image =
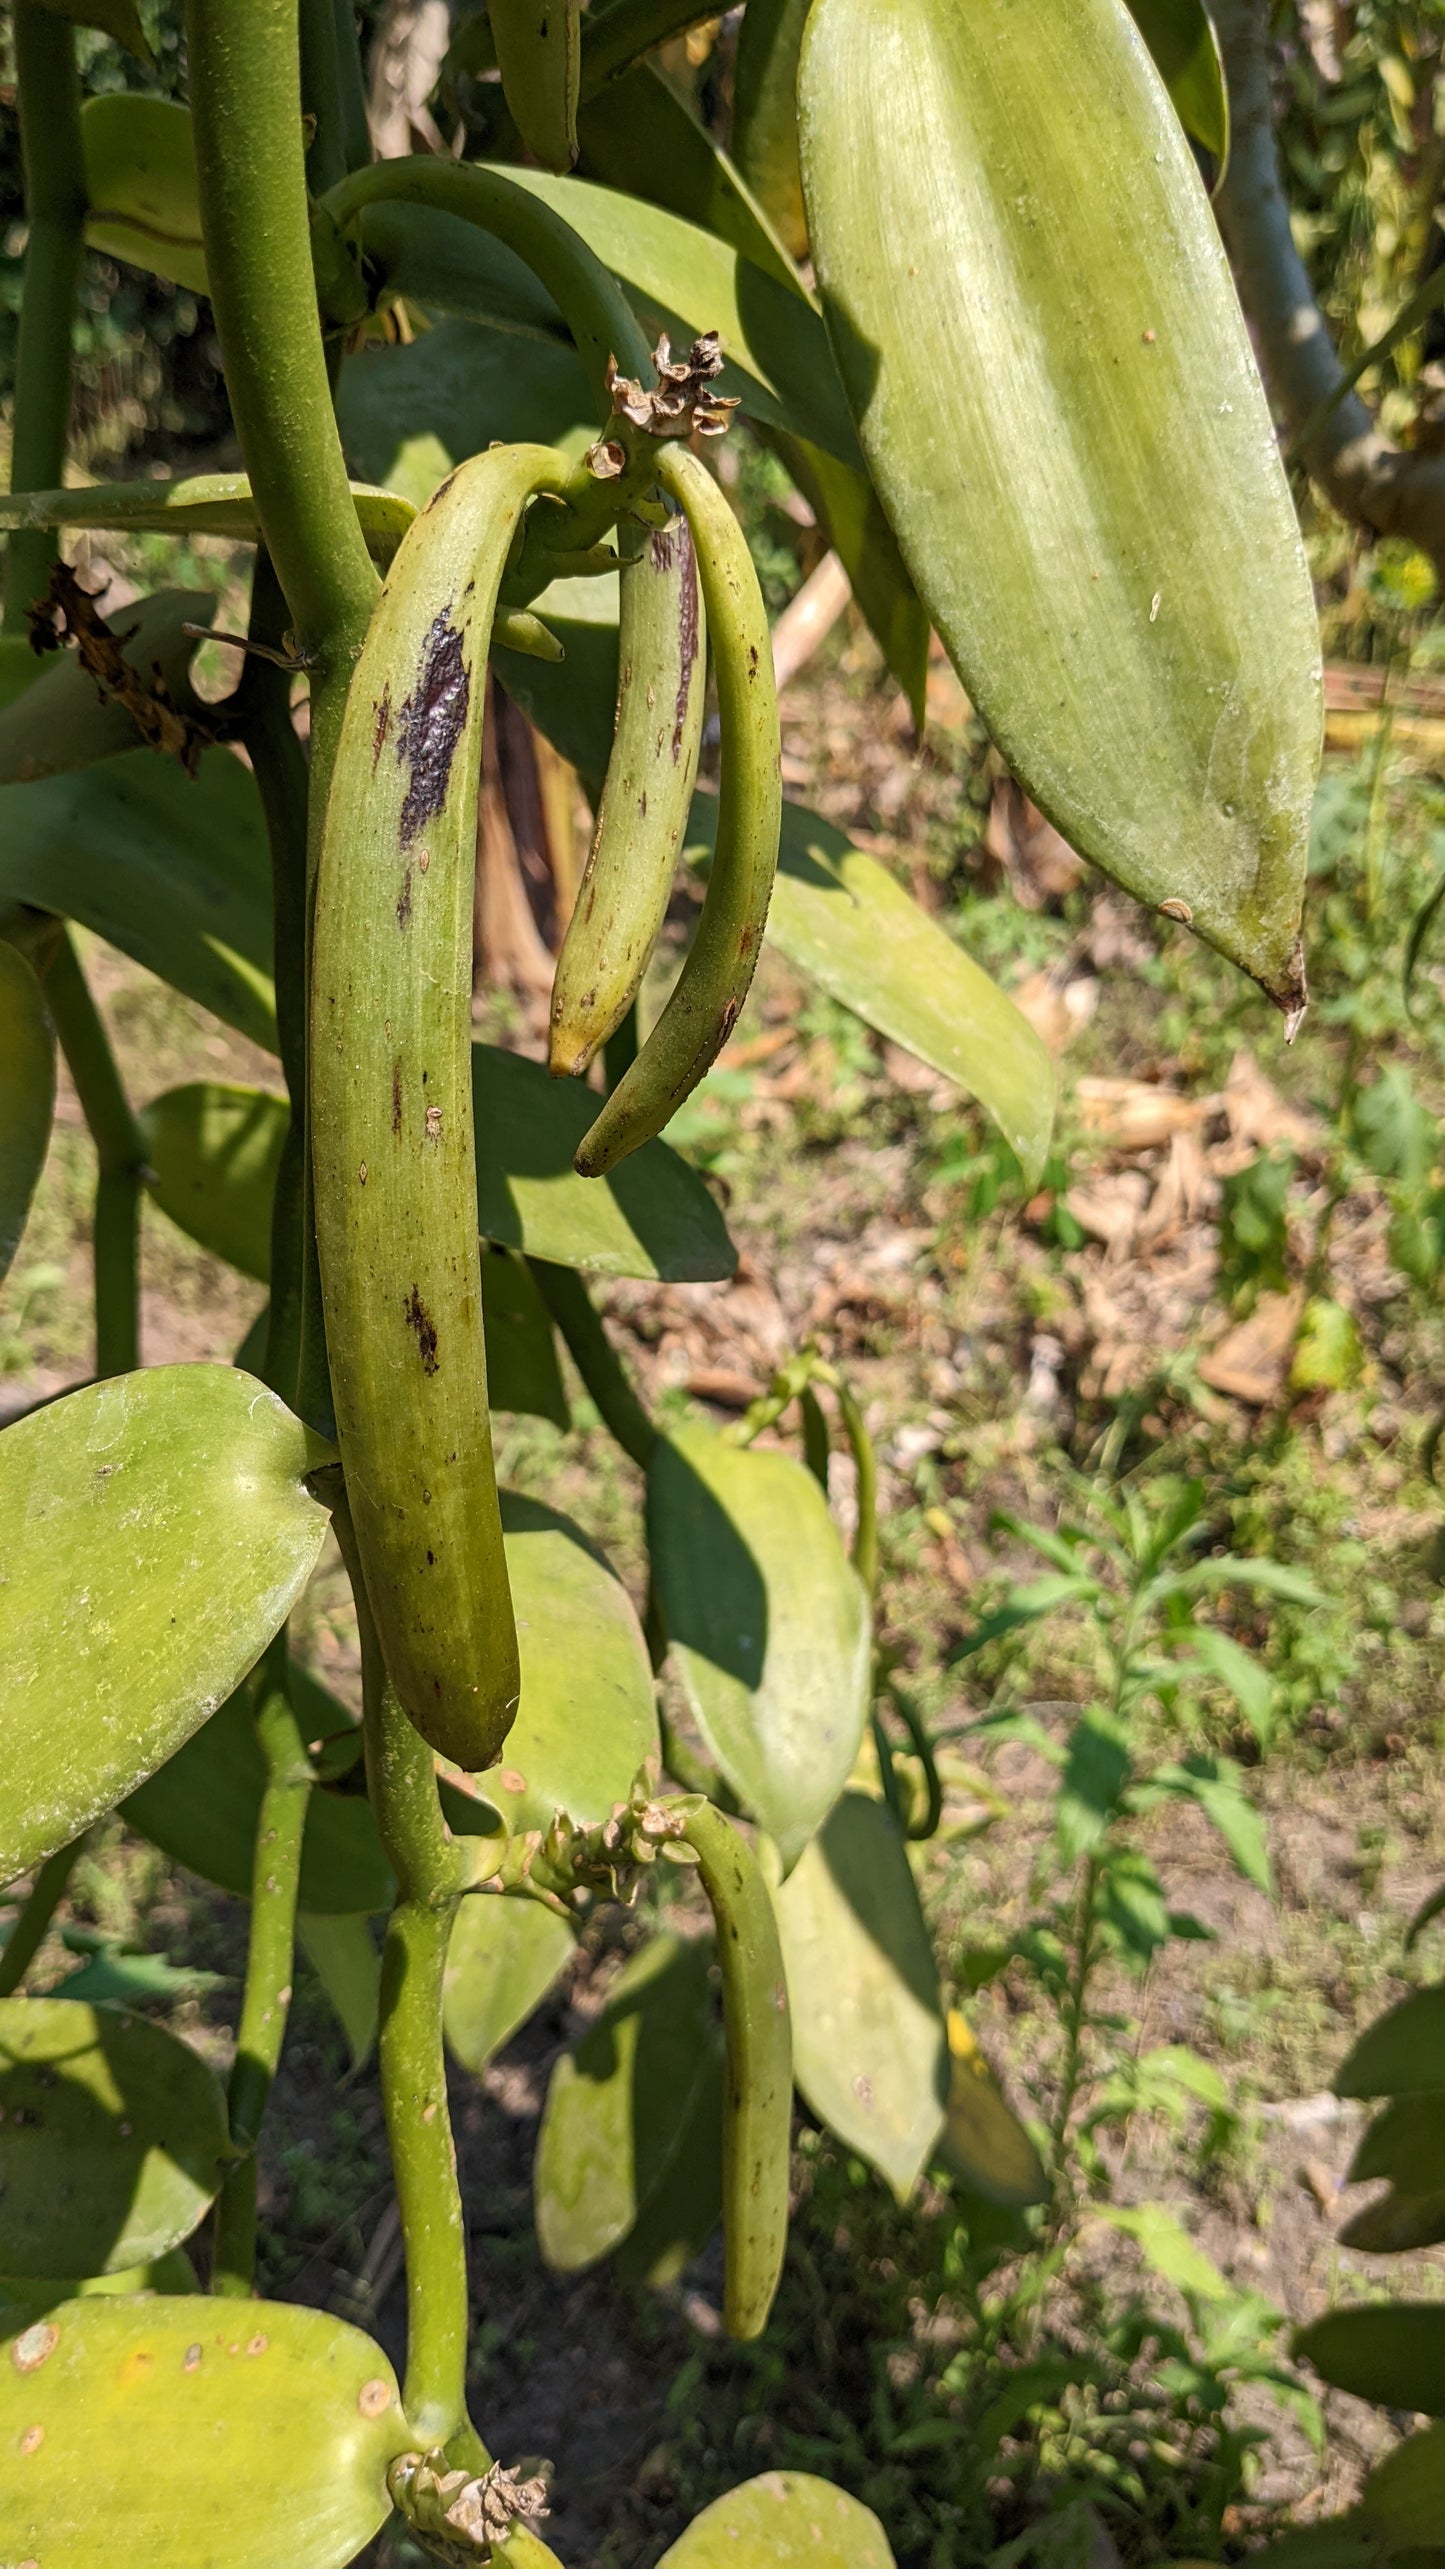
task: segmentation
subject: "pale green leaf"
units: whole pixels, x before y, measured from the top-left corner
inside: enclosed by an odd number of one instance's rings
[[[235,1689],[295,1604],[321,1549],[329,1521],[305,1480],[331,1453],[265,1387],[229,1366],[181,1365],[126,1376],[84,1387],[0,1433],[0,1579],[7,1605],[0,1631],[0,1693],[6,1705],[6,1760],[0,1791],[0,1879],[7,1879],[69,1840],[158,1767]]]
[[[937,1969],[903,1840],[887,1807],[863,1793],[847,1792],[802,1854],[775,1898],[793,2023],[795,2082],[813,2114],[884,2175],[901,2201],[908,2199],[943,2128],[950,2084],[949,2048],[938,1996]]]
[[[573,1953],[576,1935],[566,1919],[535,1899],[478,1893],[462,1900],[450,1938],[444,1985],[444,2027],[449,2048],[464,2067],[479,2074],[539,2005]]]
[[[649,1470],[647,1504],[649,1550],[656,1594],[678,1673],[704,1746],[749,1814],[764,1827],[790,1867],[847,1783],[867,1715],[871,1668],[871,1620],[866,1592],[846,1555],[822,1493],[809,1471],[786,1454],[731,1446],[706,1427],[684,1427],[659,1442]]]
[[[797,2472],[771,2471],[736,2488],[707,2508],[663,2557],[658,2569],[744,2569],[833,2569],[894,2569],[894,2557],[878,2518],[859,2501],[821,2479]]]
[[[0,942],[0,1279],[8,1272],[23,1234],[33,1194],[45,1162],[51,1131],[55,1094],[55,1040],[41,987],[24,956]]]

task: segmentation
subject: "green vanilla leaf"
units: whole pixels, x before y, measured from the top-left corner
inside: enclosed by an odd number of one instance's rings
[[[159,2296],[135,2301],[95,2298],[66,2303],[11,2335],[0,2351],[0,2446],[10,2458],[0,2490],[0,2556],[43,2561],[45,2569],[90,2569],[122,2558],[150,2569],[198,2569],[203,2561],[230,2569],[344,2569],[392,2512],[385,2479],[389,2463],[413,2445],[387,2358],[367,2336],[318,2310],[266,2301]]]
[[[176,2247],[154,2260],[102,2276],[60,2279],[0,2276],[0,2310],[6,2328],[12,2325],[10,2314],[17,2312],[41,2316],[59,2303],[81,2298],[149,2293],[192,2294],[197,2289],[194,2269],[183,2248]]]
[[[518,1251],[495,1247],[482,1260],[482,1278],[488,1395],[491,1409],[538,1415],[565,1429],[570,1425],[570,1412],[562,1381],[552,1323],[532,1275]]]
[[[240,475],[211,475],[173,480],[102,483],[81,487],[0,495],[0,530],[64,527],[217,535],[255,541],[261,526],[247,477]],[[351,485],[359,523],[371,551],[382,559],[390,559],[416,512],[415,504],[398,490],[373,488],[363,483]],[[193,594],[196,621],[201,621],[209,600],[199,592]]]
[[[1378,2405],[1438,2417],[1445,2416],[1445,2304],[1400,2304],[1334,2309],[1295,2334],[1292,2351],[1296,2359],[1306,2361],[1332,2386]]]
[[[189,2046],[150,2022],[61,1997],[0,1999],[0,2273],[18,2277],[113,2273],[159,2257],[192,2233],[216,2194],[230,2147],[224,2094],[210,2070]]]
[[[710,1280],[731,1274],[737,1261],[720,1213],[703,1179],[665,1143],[651,1143],[604,1181],[583,1181],[572,1166],[573,1154],[596,1109],[581,1085],[552,1081],[542,1066],[495,1047],[473,1047],[479,1228],[495,1245],[591,1272],[672,1281]],[[271,1198],[289,1123],[288,1102],[266,1089],[202,1081],[165,1093],[143,1111],[154,1201],[199,1244],[261,1281],[269,1279]],[[522,1331],[523,1288],[486,1262],[483,1293],[492,1286],[499,1325]],[[539,1345],[530,1337],[533,1388],[542,1392]],[[542,1414],[559,1418],[560,1382]],[[536,1406],[506,1399],[497,1390],[498,1407]]]
[[[732,1275],[737,1259],[720,1212],[703,1179],[663,1142],[650,1142],[603,1180],[580,1179],[572,1166],[576,1147],[595,1116],[596,1101],[580,1083],[551,1080],[543,1066],[492,1046],[473,1045],[473,1094],[476,1129],[479,1228],[486,1238],[534,1257],[590,1273],[677,1282],[716,1280]]]
[[[33,1194],[45,1162],[51,1133],[55,1095],[55,1039],[39,982],[23,955],[0,942],[0,1279],[8,1272],[23,1235]]]
[[[1183,921],[1251,974],[1290,1018],[1305,1004],[1300,931],[1308,826],[1322,738],[1320,642],[1309,574],[1273,427],[1213,217],[1190,150],[1145,46],[1118,0],[883,0],[813,0],[803,48],[799,94],[804,185],[825,311],[871,473],[918,589],[973,701],[1016,775],[1066,838],[1138,898]]]
[[[231,1083],[201,1081],[163,1093],[142,1110],[140,1120],[145,1141],[151,1199],[186,1233],[212,1254],[260,1282],[269,1282],[272,1202],[277,1172],[290,1120],[287,1099],[268,1091]]]
[[[575,1948],[575,1931],[568,1921],[539,1901],[524,1897],[473,1893],[461,1902],[451,1935],[444,1982],[443,2014],[446,2039],[453,2056],[465,2067],[478,2075],[540,2004],[565,1967]]]
[[[353,2074],[369,2060],[377,2039],[381,1990],[381,1957],[367,1917],[353,1914],[316,1915],[298,1912],[297,1929],[298,1942],[319,1979],[348,2043]]]
[[[713,2060],[713,2013],[709,1987],[710,1943],[660,1933],[624,1966],[601,2013],[554,2069],[539,2132],[534,2172],[535,2218],[541,2254],[555,2271],[570,2273],[592,2265],[626,2239],[670,2169],[686,2135],[693,2099]]]
[[[902,1835],[884,1803],[850,1791],[838,1802],[775,1897],[793,2022],[794,2079],[812,2114],[884,2176],[901,2202],[907,2200],[939,2140],[949,2096],[950,2060],[933,1953]]]
[[[275,1051],[270,855],[255,780],[228,751],[206,751],[194,780],[147,749],[111,759],[96,769],[0,788],[0,901],[20,901],[85,925],[263,1048]]]
[[[294,1606],[319,1555],[330,1521],[305,1480],[332,1453],[261,1384],[227,1365],[170,1365],[89,1385],[0,1432],[0,1577],[7,1603],[0,1634],[0,1697],[6,1705],[6,1761],[0,1788],[0,1879],[8,1879],[70,1840],[162,1764],[235,1689]]]
[[[638,1770],[658,1746],[652,1667],[632,1601],[608,1562],[571,1521],[539,1502],[505,1491],[500,1495],[504,1543],[521,1663],[521,1700],[500,1763],[479,1779],[487,1796],[515,1830],[546,1829],[560,1810],[580,1825],[601,1822],[628,1793]]]
[[[1379,2255],[1400,2255],[1445,2241],[1445,2187],[1415,2193],[1394,2187],[1351,2217],[1338,2232],[1340,2244],[1358,2252]],[[1445,2099],[1437,2096],[1430,2103],[1438,2121],[1445,2112]]]
[[[666,330],[677,350],[696,334],[716,331],[725,364],[716,389],[741,400],[745,409],[766,425],[789,429],[856,468],[859,444],[823,321],[807,299],[714,234],[659,207],[582,180],[515,166],[504,173],[559,212],[619,279],[650,339]]]
[[[948,2020],[950,2078],[944,2126],[936,2154],[952,2175],[971,2192],[998,2206],[1017,2209],[1048,2200],[1048,2179],[1033,2141],[1008,2105],[988,2063],[960,2012],[951,2010]]]
[[[142,747],[142,735],[120,697],[102,693],[74,650],[65,650],[58,659],[39,661],[40,674],[15,703],[0,713],[0,785],[32,781],[55,774],[69,773]],[[199,710],[188,686],[189,666],[199,644],[183,630],[187,623],[209,624],[215,611],[215,597],[196,590],[175,590],[142,598],[103,621],[122,644],[123,657],[147,689],[159,679],[171,704],[193,714]]]
[[[791,962],[872,1027],[977,1097],[1021,1160],[1029,1183],[1035,1181],[1049,1149],[1057,1090],[1055,1067],[1039,1036],[1010,999],[877,860],[851,845],[845,834],[803,807],[784,801],[779,868],[767,925],[768,940]],[[716,798],[700,792],[694,799],[686,855],[695,865],[711,853],[716,828]]]
[[[1397,2445],[1369,2474],[1361,2494],[1362,2512],[1384,2524],[1390,2537],[1390,2557],[1394,2561],[1405,2544],[1437,2544],[1445,2523],[1445,2426],[1435,2425]],[[1399,2562],[1399,2569],[1413,2569],[1413,2563]]]
[[[225,1976],[187,1965],[172,1963],[166,1956],[127,1948],[118,1938],[102,1940],[78,1969],[67,1974],[50,1994],[104,2008],[176,2007],[184,1999],[202,1998],[226,1986]]]
[[[794,260],[807,257],[808,237],[797,137],[797,82],[799,58],[810,0],[751,0],[738,40],[734,77],[733,150],[740,170]]]
[[[702,2512],[663,2557],[658,2569],[740,2569],[740,2563],[757,2564],[757,2569],[894,2569],[894,2556],[878,2518],[860,2502],[822,2479],[793,2471],[771,2471],[733,2489]]]
[[[785,1454],[731,1446],[705,1427],[684,1427],[659,1440],[647,1479],[648,1544],[655,1589],[677,1671],[703,1745],[746,1811],[769,1833],[789,1869],[836,1801],[850,1774],[867,1716],[871,1667],[871,1622],[868,1601],[812,1473]]]
[[[120,91],[88,98],[81,107],[80,130],[87,199],[86,238],[89,245],[203,295],[208,290],[190,113],[180,102]]]
[[[570,344],[494,325],[476,317],[446,317],[408,346],[369,346],[345,362],[340,379],[336,411],[350,464],[369,482],[384,484],[421,507],[453,466],[498,438],[508,443],[544,443],[579,453],[595,434],[595,405],[582,364]],[[457,226],[471,239],[471,227]]]
[[[492,653],[493,666],[513,700],[580,774],[595,804],[600,794],[613,743],[618,671],[618,575],[556,580],[534,602],[534,611],[563,644],[565,658],[561,666],[499,648]]]
[[[121,1809],[128,1826],[199,1877],[241,1898],[251,1897],[255,1840],[266,1771],[256,1736],[249,1682],[220,1707],[194,1736],[122,1802]],[[374,1913],[390,1907],[395,1887],[365,1794],[317,1787],[310,1796],[303,1840],[299,1894],[301,1909],[316,1916]],[[291,1696],[310,1743],[317,1746],[353,1728],[345,1708],[295,1664],[290,1671]]]
[[[1358,2097],[1413,2097],[1438,2091],[1445,2093],[1445,1983],[1437,1983],[1413,1992],[1364,2030],[1331,2083],[1337,2094]]]
[[[1169,92],[1172,103],[1186,132],[1214,156],[1221,170],[1228,157],[1230,130],[1228,98],[1218,40],[1202,0],[1128,0],[1129,8]]]
[[[740,169],[652,63],[642,63],[607,84],[583,108],[578,122],[582,157],[578,175],[656,205],[700,227],[808,302],[791,257]]]
[[[720,2029],[712,2028],[707,2058],[671,2161],[615,2256],[615,2272],[623,2284],[661,2290],[674,2283],[714,2234],[723,2213],[725,2078],[726,2045]]]

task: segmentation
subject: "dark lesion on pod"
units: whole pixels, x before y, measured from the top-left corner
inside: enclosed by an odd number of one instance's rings
[[[438,1371],[438,1331],[414,1283],[404,1306],[404,1320],[415,1336],[424,1372],[430,1377]]]
[[[464,734],[470,705],[471,679],[463,657],[463,633],[452,623],[450,609],[443,609],[434,620],[425,643],[417,685],[402,707],[396,723],[397,760],[410,764],[410,779],[399,819],[402,849],[409,849],[424,823],[439,816],[445,805],[453,760]]]

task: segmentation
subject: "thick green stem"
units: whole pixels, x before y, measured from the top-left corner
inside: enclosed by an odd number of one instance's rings
[[[213,2290],[220,2295],[249,2295],[254,2287],[256,2232],[256,2148],[283,2044],[292,1992],[297,1906],[303,1837],[314,1777],[288,1691],[288,1639],[283,1627],[262,1662],[253,1718],[266,1772],[253,1859],[250,1941],[236,2053],[227,2093],[232,2144],[242,2155],[229,2171],[215,2208]]]
[[[62,933],[52,947],[44,978],[47,1005],[97,1153],[99,1169],[95,1207],[93,1247],[97,1378],[135,1370],[139,1363],[138,1230],[145,1140],[125,1093],[106,1032],[68,934]]]
[[[87,1833],[83,1834],[48,1857],[36,1873],[30,1892],[0,1952],[0,1999],[14,1995],[41,1945],[68,1884]]]
[[[357,521],[332,406],[309,247],[297,0],[187,0],[186,18],[201,217],[210,286],[230,404],[265,539],[287,599],[302,657],[315,665],[318,681],[348,676],[377,595],[378,580]]]
[[[82,254],[86,204],[79,124],[79,96],[73,26],[34,0],[16,0],[14,37],[28,235],[16,367],[10,483],[11,490],[54,489],[62,484],[70,406],[72,321]],[[29,605],[44,593],[59,547],[55,530],[32,530],[10,537],[3,629],[23,634]]]
[[[594,1307],[580,1275],[573,1269],[534,1259],[528,1263],[551,1316],[562,1335],[587,1390],[613,1438],[642,1470],[648,1469],[658,1435],[608,1339],[602,1319]]]
[[[464,2424],[468,2303],[464,2224],[448,2108],[442,2028],[443,1973],[465,1868],[441,1815],[433,1756],[412,1726],[385,1671],[344,1496],[335,1508],[334,1525],[353,1586],[360,1629],[367,1778],[379,1834],[399,1887],[383,1952],[378,2053],[384,2108],[406,2253],[408,2344],[403,2403],[411,2430],[424,2445],[444,2443]]]
[[[326,196],[325,208],[342,228],[367,205],[383,201],[410,201],[462,218],[500,240],[530,267],[556,302],[567,322],[605,419],[609,411],[608,364],[614,357],[624,372],[644,379],[650,370],[646,338],[616,280],[570,225],[539,198],[496,171],[435,158],[417,157],[385,161],[356,172]]]
[[[310,1185],[307,1069],[309,784],[307,762],[291,718],[289,675],[258,653],[249,657],[234,702],[238,733],[252,762],[265,817],[272,863],[275,934],[275,985],[280,1055],[292,1106],[292,1120],[279,1169],[272,1213],[271,1288],[263,1377],[297,1413],[329,1435],[333,1430]],[[249,639],[275,649],[284,630],[285,602],[265,548],[255,558]]]

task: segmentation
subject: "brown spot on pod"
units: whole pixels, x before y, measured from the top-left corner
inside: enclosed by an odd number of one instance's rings
[[[25,2430],[19,2441],[19,2451],[24,2456],[28,2456],[38,2450],[44,2441],[44,2427],[37,2423]]]
[[[394,1137],[401,1133],[403,1113],[402,1094],[402,1065],[399,1057],[393,1062],[391,1092],[391,1130]]]
[[[390,727],[391,713],[390,691],[388,686],[383,692],[382,699],[376,707],[372,754],[372,771],[374,775]]]
[[[445,804],[454,757],[464,730],[470,705],[471,679],[463,658],[462,635],[450,620],[450,610],[444,609],[435,617],[426,642],[416,687],[402,707],[396,729],[397,760],[410,763],[410,779],[399,819],[402,848],[409,848],[426,820],[439,816]]]
[[[405,870],[402,888],[396,904],[396,918],[399,929],[405,930],[409,922],[412,905],[412,868],[409,864]]]
[[[59,2341],[59,2330],[53,2323],[38,2321],[16,2338],[12,2347],[12,2360],[16,2369],[24,2374],[37,2370],[53,2352]]]
[[[269,2339],[264,2333],[259,2332],[249,2340],[245,2350],[248,2356],[258,2356],[268,2351]]]
[[[443,1119],[443,1110],[438,1104],[429,1104],[425,1111],[425,1136],[428,1141],[436,1142],[440,1137]]]
[[[365,2418],[372,2419],[382,2416],[392,2404],[393,2396],[390,2384],[379,2378],[373,2378],[363,2385],[358,2395],[358,2409]]]
[[[1159,914],[1186,925],[1192,924],[1193,915],[1191,906],[1182,899],[1170,898],[1158,904]]]
[[[677,555],[682,567],[679,641],[680,663],[672,733],[672,758],[675,765],[679,760],[684,742],[693,674],[699,647],[699,601],[695,556],[687,521],[679,519],[675,534]]]
[[[436,1328],[414,1284],[404,1307],[404,1320],[415,1335],[424,1371],[430,1378],[438,1371],[438,1336]]]

